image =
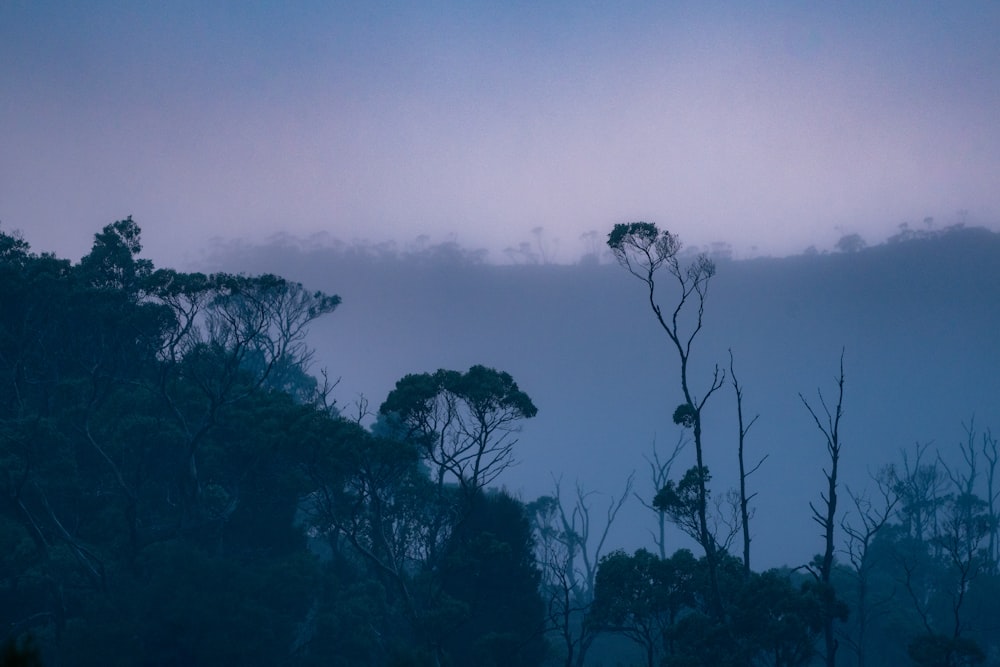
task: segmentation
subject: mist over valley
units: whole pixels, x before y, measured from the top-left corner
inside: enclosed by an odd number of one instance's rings
[[[827,462],[823,439],[798,394],[819,408],[819,395],[834,401],[841,351],[846,375],[843,425],[842,483],[857,493],[872,485],[870,476],[919,444],[954,462],[967,425],[992,427],[1000,400],[1000,262],[1000,235],[984,229],[956,227],[927,237],[841,252],[734,261],[720,258],[707,297],[703,329],[692,346],[690,378],[696,396],[707,390],[716,365],[727,374],[731,349],[748,419],[760,415],[746,439],[747,462],[767,459],[749,481],[757,513],[752,520],[754,563],[760,567],[803,565],[822,549],[820,531],[810,517],[809,502],[818,503]],[[362,395],[373,412],[403,375],[482,364],[509,372],[540,409],[536,417],[525,422],[513,455],[518,463],[497,481],[526,502],[553,491],[554,478],[570,496],[577,482],[596,495],[596,508],[621,495],[629,473],[636,472],[634,491],[649,503],[655,493],[648,471],[653,443],[664,457],[686,433],[670,419],[681,399],[676,356],[650,310],[644,286],[611,260],[565,265],[490,265],[475,254],[447,245],[412,253],[380,253],[362,246],[316,247],[286,237],[273,244],[216,246],[204,268],[275,273],[343,297],[336,313],[315,323],[310,339],[316,350],[312,371],[323,369],[340,381],[333,393],[343,413],[353,414]],[[737,485],[735,397],[728,383],[707,404],[704,420],[706,464],[712,475],[711,490],[718,496]],[[631,497],[607,540],[613,548],[652,547],[653,513]],[[677,478],[694,462],[690,444],[672,469]],[[662,281],[659,294],[664,304],[672,304],[674,284]],[[674,528],[669,539],[674,548],[692,544]]]

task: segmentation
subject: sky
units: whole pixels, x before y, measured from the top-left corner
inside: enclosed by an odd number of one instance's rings
[[[544,245],[553,260],[571,261],[618,222],[649,220],[678,233],[690,246],[726,241],[742,256],[796,253],[811,245],[826,249],[850,232],[877,243],[905,222],[917,226],[930,216],[938,227],[958,222],[1000,228],[1000,2],[561,2],[482,1],[372,2],[62,2],[6,0],[0,4],[0,230],[21,230],[34,249],[77,259],[88,251],[96,230],[131,214],[143,229],[147,255],[162,265],[196,259],[211,238],[263,240],[276,233],[412,245],[419,236],[489,250],[494,260],[523,241]]]

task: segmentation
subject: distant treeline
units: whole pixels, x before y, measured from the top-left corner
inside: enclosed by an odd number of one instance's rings
[[[283,249],[288,252],[321,253],[348,262],[399,262],[420,266],[503,264],[529,265],[614,263],[613,253],[606,247],[606,235],[593,231],[580,235],[583,251],[573,256],[558,252],[558,242],[546,239],[541,228],[536,228],[533,239],[504,248],[502,252],[495,254],[484,248],[469,248],[455,240],[435,241],[423,234],[407,244],[394,241],[343,240],[324,232],[305,237],[284,233],[274,234],[261,243],[217,240],[207,251],[208,262],[221,256],[230,259],[253,256],[265,249],[272,251]],[[1000,236],[987,228],[959,223],[938,227],[932,218],[926,218],[921,226],[900,223],[897,231],[880,243],[870,244],[861,234],[854,232],[843,234],[830,250],[809,246],[797,254],[811,257],[822,254],[858,252],[862,250],[916,241],[940,241],[943,237],[978,236]],[[681,257],[691,259],[703,253],[714,261],[730,261],[741,255],[727,241],[717,241],[703,246],[685,245],[680,249]],[[744,256],[751,259],[758,257],[754,249]]]

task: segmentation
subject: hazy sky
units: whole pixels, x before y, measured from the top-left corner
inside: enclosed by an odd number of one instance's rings
[[[148,254],[162,262],[196,254],[207,238],[327,232],[338,238],[411,241],[420,234],[499,252],[543,227],[549,248],[565,259],[581,250],[580,234],[638,218],[657,221],[696,245],[726,239],[743,252],[778,253],[832,245],[842,233],[857,232],[876,242],[900,224],[934,216],[940,226],[960,219],[997,228],[1000,208],[1000,2],[472,2],[58,2],[6,0],[0,4],[0,225],[22,230],[35,248],[77,258],[88,250],[94,231],[131,213],[144,229]]]

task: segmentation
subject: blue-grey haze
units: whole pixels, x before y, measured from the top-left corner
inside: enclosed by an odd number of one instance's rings
[[[725,368],[732,348],[748,414],[761,414],[747,441],[748,461],[770,457],[750,481],[758,511],[753,524],[756,565],[800,565],[822,549],[819,528],[811,521],[808,503],[819,501],[827,459],[823,439],[799,399],[800,392],[819,410],[818,389],[833,408],[841,350],[846,374],[842,484],[857,493],[872,485],[868,475],[920,442],[952,462],[970,419],[980,428],[1000,428],[1000,236],[984,230],[965,230],[925,240],[877,246],[856,253],[720,262],[708,298],[704,329],[693,348],[691,376],[695,394],[704,393],[716,364]],[[538,417],[525,423],[515,454],[520,463],[500,480],[527,501],[551,491],[553,474],[570,493],[576,481],[601,494],[593,502],[599,508],[621,490],[630,471],[637,471],[636,492],[652,497],[645,459],[655,439],[662,453],[671,449],[680,434],[670,417],[680,399],[677,358],[650,313],[641,284],[614,264],[493,266],[456,261],[456,254],[389,259],[288,243],[220,248],[204,268],[277,272],[344,298],[336,313],[317,324],[310,339],[317,349],[314,371],[324,367],[341,381],[334,394],[346,411],[362,393],[375,410],[400,376],[443,368],[464,370],[477,362],[510,372],[539,408]],[[713,396],[706,411],[705,448],[717,495],[736,483],[735,397],[728,387]],[[652,514],[632,498],[609,541],[613,547],[651,546]],[[674,470],[676,478],[694,461],[691,447]],[[665,278],[660,284],[667,305],[673,285]],[[671,534],[673,547],[690,545],[678,533]]]

